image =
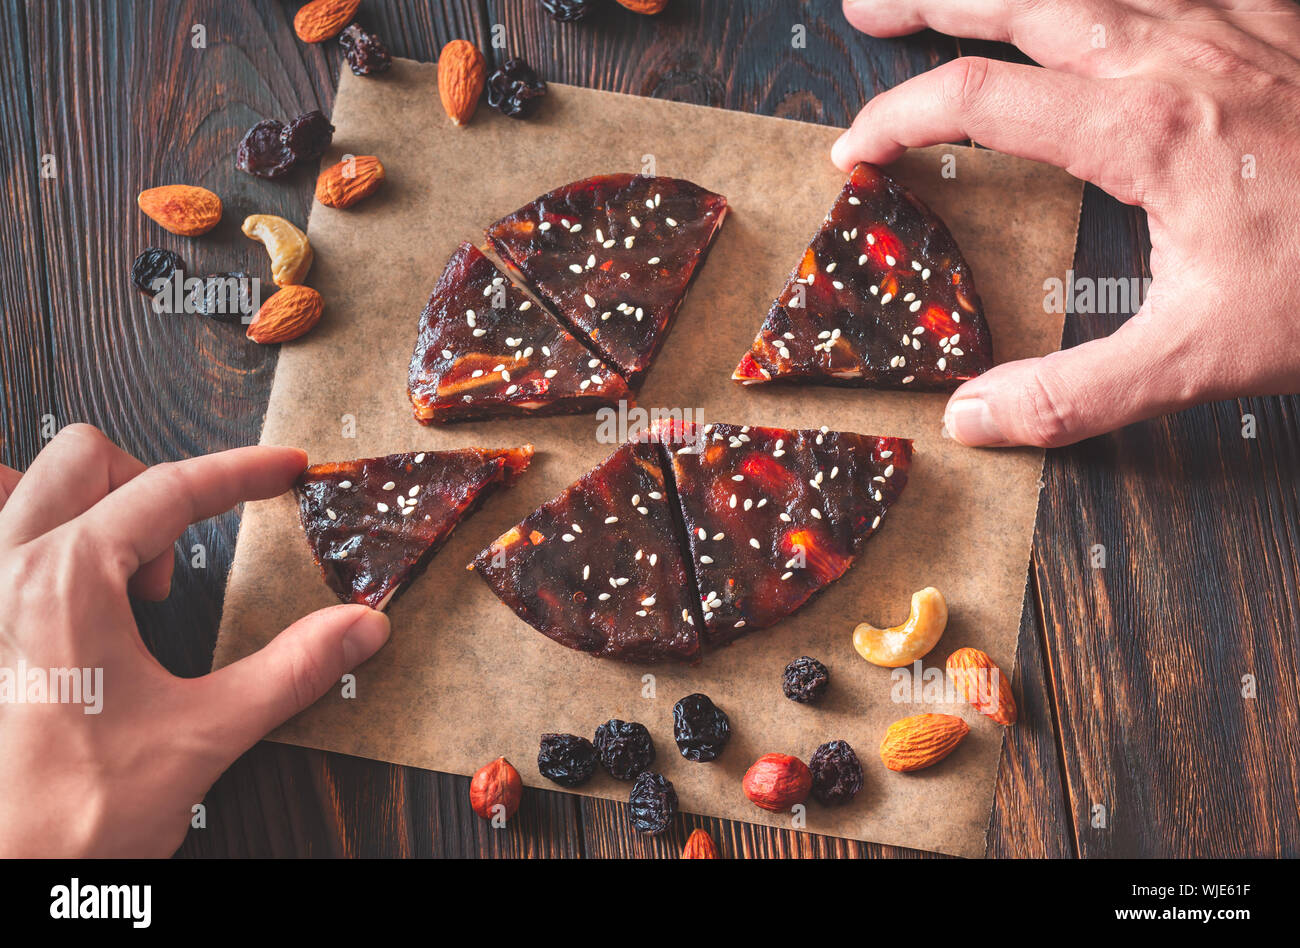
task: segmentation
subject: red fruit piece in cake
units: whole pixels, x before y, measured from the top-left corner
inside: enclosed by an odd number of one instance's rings
[[[529,444],[516,449],[488,450],[474,448],[440,452],[411,452],[369,459],[313,465],[301,475],[296,487],[300,516],[311,551],[326,581],[343,602],[361,603],[383,610],[395,594],[422,571],[459,522],[475,510],[484,498],[522,473],[530,463],[534,448]]]
[[[703,644],[718,645],[784,618],[845,572],[906,484],[912,453],[911,440],[824,430],[796,430],[713,424],[696,429],[686,426],[683,446],[670,448],[671,461],[703,609]]]
[[[890,389],[948,391],[988,370],[993,365],[991,337],[969,269],[946,225],[907,190],[867,163],[855,166],[839,196],[768,315],[750,351],[743,356],[732,377],[743,384],[790,381]]]
[[[635,386],[662,344],[694,274],[698,271],[727,211],[726,199],[685,180],[614,173],[574,182],[542,196],[492,225],[486,233],[502,258],[512,263],[577,333],[586,337]]]
[[[473,566],[501,599],[529,624],[562,645],[599,656],[640,663],[693,660],[699,649],[694,587],[682,555],[677,522],[657,445],[631,441],[552,500],[538,509],[480,553]]]
[[[615,403],[629,396],[624,378],[600,361],[541,306],[533,302],[472,245],[464,242],[451,257],[420,318],[418,336],[408,375],[408,391],[418,420],[428,424],[507,415],[572,413]]]

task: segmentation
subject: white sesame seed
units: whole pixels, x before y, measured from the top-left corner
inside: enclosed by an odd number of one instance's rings
[[[337,514],[331,509],[326,508],[326,513],[328,517],[331,521],[337,521]]]
[[[576,264],[571,264],[569,267],[570,271],[579,274],[583,273],[583,268]]]
[[[352,487],[352,482],[349,480],[340,481],[338,486],[342,489],[348,489]],[[422,459],[422,455],[416,457],[417,464]]]
[[[584,301],[589,308],[595,308],[596,302],[593,297],[589,294],[584,294]]]
[[[597,598],[601,601],[606,601],[611,598],[611,594],[601,592]]]
[[[888,303],[893,299],[893,294],[889,292],[885,292],[880,299],[882,306]]]
[[[389,508],[387,504],[381,502],[377,504],[377,510],[381,513],[385,513],[389,511]]]
[[[677,226],[677,222],[674,218],[666,217],[665,222],[669,225],[667,226],[673,227]]]
[[[583,571],[583,579],[585,580],[589,579],[590,573],[590,568],[589,564],[584,564]]]
[[[861,204],[860,199],[855,196],[849,196],[847,200],[849,204],[856,206]]]
[[[812,516],[816,519],[821,519],[822,517],[820,511],[816,508],[811,508],[810,512]]]
[[[390,480],[383,485],[381,489],[386,490],[392,490],[396,487],[395,482]]]
[[[654,605],[656,600],[653,595],[646,598],[641,601],[641,605],[646,607],[650,607]]]
[[[706,565],[711,564],[714,562],[713,558],[709,556],[705,555],[700,555],[700,561]]]
[[[524,300],[520,305],[519,308],[520,311],[526,311],[530,309],[532,304],[531,305],[531,301]]]
[[[538,225],[538,229],[543,232],[548,231],[551,227],[550,222],[543,221]]]
[[[749,539],[749,544],[756,549],[760,549],[761,545],[757,539],[753,538]]]

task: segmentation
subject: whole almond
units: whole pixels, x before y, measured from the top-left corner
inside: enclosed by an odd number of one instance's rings
[[[289,285],[278,291],[262,304],[247,329],[246,336],[252,341],[263,344],[281,343],[300,337],[312,328],[321,318],[323,311],[323,299],[316,289],[302,285]]]
[[[746,797],[758,807],[775,812],[784,812],[805,801],[811,791],[812,779],[810,770],[800,759],[784,754],[770,753],[762,756],[752,765],[743,777],[742,788]]]
[[[471,43],[461,38],[450,42],[443,48],[437,64],[437,76],[440,99],[448,115],[457,126],[466,124],[475,111],[486,81],[486,65],[482,53]]]
[[[683,850],[681,858],[686,859],[715,859],[719,858],[715,844],[710,835],[704,829],[696,828],[688,839]]]
[[[961,718],[953,715],[928,713],[899,720],[890,725],[880,748],[881,759],[888,769],[899,772],[909,772],[929,767],[949,755],[969,733],[969,727]]]
[[[666,7],[668,0],[618,0],[618,2],[626,8],[639,14],[650,15],[658,14]]]
[[[307,43],[318,43],[335,36],[341,32],[354,17],[360,4],[360,0],[313,0],[299,9],[294,18],[294,29],[300,39]]]
[[[516,813],[520,804],[522,792],[521,779],[516,769],[503,756],[477,770],[471,781],[469,794],[472,809],[483,819],[492,820],[499,814],[508,820]]]
[[[334,208],[349,208],[375,191],[385,178],[385,170],[378,158],[373,156],[357,156],[340,162],[322,171],[318,178],[315,194],[317,201],[326,206]]]
[[[1005,675],[985,652],[974,648],[966,647],[955,651],[947,660],[946,672],[968,703],[1000,725],[1013,725],[1017,719],[1017,708],[1009,677]]]
[[[137,200],[139,208],[148,216],[169,232],[183,236],[197,236],[208,232],[220,221],[222,214],[222,202],[215,193],[200,187],[184,185],[168,185],[148,189],[140,193]]]

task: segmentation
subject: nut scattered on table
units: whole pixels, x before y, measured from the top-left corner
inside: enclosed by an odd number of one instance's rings
[[[499,816],[509,821],[519,809],[522,793],[521,779],[516,769],[502,756],[476,771],[472,779],[469,792],[471,806],[477,815],[487,821]]]
[[[145,190],[138,195],[137,204],[142,211],[166,230],[174,234],[191,237],[203,234],[213,229],[222,217],[222,202],[216,194],[204,188],[186,185],[166,185]]]
[[[1013,725],[1017,719],[1017,708],[1009,676],[1005,675],[985,652],[971,647],[957,649],[947,660],[946,671],[967,702],[1000,725]]]
[[[947,714],[928,713],[905,718],[891,724],[880,747],[881,760],[888,769],[898,772],[910,772],[931,766],[951,754],[970,731],[969,726],[959,717]]]
[[[686,859],[715,859],[719,858],[716,846],[708,832],[698,827],[692,833],[684,847],[681,858]]]
[[[445,110],[456,126],[467,124],[475,111],[486,81],[486,65],[483,55],[474,44],[461,38],[450,42],[442,49],[437,66],[437,78],[440,99]]]
[[[912,595],[910,615],[904,623],[893,627],[880,629],[867,622],[860,623],[853,632],[853,646],[865,660],[881,667],[900,667],[908,665],[929,653],[937,643],[946,626],[948,611],[942,594],[935,587],[926,587]]]
[[[744,776],[742,786],[745,796],[758,807],[775,812],[784,812],[806,800],[812,788],[812,775],[806,764],[796,757],[777,753],[770,753],[762,756],[751,766]]]
[[[306,286],[292,285],[278,291],[263,303],[248,326],[246,335],[250,340],[263,344],[281,343],[300,337],[316,325],[323,313],[323,299],[317,290]]]
[[[360,0],[313,0],[299,9],[294,18],[294,29],[301,41],[308,43],[318,43],[338,35],[354,17],[360,4]]]
[[[315,193],[316,200],[326,206],[340,209],[349,208],[376,191],[385,178],[385,168],[376,156],[354,156],[329,167],[321,172],[318,178]]]
[[[282,287],[302,283],[313,262],[313,251],[305,234],[291,222],[275,215],[257,214],[245,218],[241,231],[247,236],[262,243],[267,249],[271,262],[273,283]]]
[[[617,0],[621,5],[634,12],[645,15],[654,15],[660,13],[666,7],[668,0]]]

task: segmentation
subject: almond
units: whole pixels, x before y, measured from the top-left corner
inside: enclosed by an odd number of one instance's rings
[[[974,648],[966,647],[958,650],[949,657],[946,664],[946,672],[968,703],[1000,725],[1013,725],[1017,719],[1017,707],[1011,687],[1009,676],[1005,675],[985,652]]]
[[[439,94],[444,108],[456,126],[465,125],[474,113],[485,84],[486,66],[482,53],[471,43],[461,38],[450,42],[444,47],[438,60],[437,75]]]
[[[289,285],[278,291],[262,304],[247,329],[246,336],[252,341],[263,344],[281,343],[300,337],[312,328],[321,318],[323,311],[323,298],[315,289],[302,285]]]
[[[169,232],[179,235],[193,237],[209,232],[220,221],[222,214],[222,202],[216,194],[201,187],[182,185],[168,185],[149,189],[140,193],[137,200],[139,208],[148,216]]]
[[[745,796],[758,807],[775,812],[784,812],[805,801],[811,791],[812,779],[810,770],[800,759],[782,754],[770,753],[762,756],[751,766],[744,776],[742,786]]]
[[[929,767],[949,755],[969,733],[969,727],[961,718],[953,715],[928,713],[899,720],[890,725],[880,748],[881,759],[888,769],[899,772],[909,772]]]
[[[356,156],[323,170],[318,178],[315,194],[316,200],[326,206],[334,208],[349,208],[375,191],[385,178],[385,170],[378,158],[373,156]]]
[[[647,15],[652,15],[660,13],[667,6],[667,0],[618,0],[618,2],[626,8],[637,13]]]
[[[686,859],[715,859],[719,858],[715,844],[710,835],[703,829],[696,828],[688,839],[683,850],[681,858]]]
[[[313,0],[299,9],[294,18],[294,29],[300,39],[307,43],[318,43],[335,36],[341,32],[354,17],[360,4],[360,0]]]

